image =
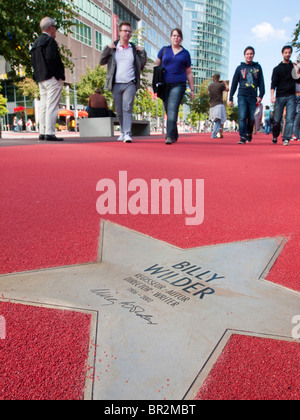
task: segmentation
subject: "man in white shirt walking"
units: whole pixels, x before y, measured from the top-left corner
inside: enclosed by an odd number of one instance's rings
[[[118,140],[128,143],[132,142],[131,134],[132,122],[132,112],[135,96],[137,91],[140,87],[140,74],[147,62],[147,53],[139,46],[135,46],[130,40],[132,32],[132,28],[130,22],[122,22],[119,27],[119,39],[105,48],[101,57],[100,64],[103,65],[108,64],[106,82],[104,89],[113,91],[112,92],[121,129],[121,134]]]

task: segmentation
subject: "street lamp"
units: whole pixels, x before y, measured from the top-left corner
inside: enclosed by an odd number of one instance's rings
[[[74,107],[75,125],[75,132],[77,132],[77,101],[76,84],[76,79],[75,64],[75,60],[83,59],[87,59],[87,56],[83,56],[79,57],[73,57],[73,74],[74,92]]]

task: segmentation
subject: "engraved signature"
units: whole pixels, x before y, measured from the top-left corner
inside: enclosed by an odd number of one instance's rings
[[[109,303],[100,306],[107,306],[114,305],[117,300],[117,299],[112,296],[110,290],[108,289],[92,289],[91,292],[102,298]]]
[[[147,324],[152,325],[157,325],[157,323],[152,322],[152,320],[153,316],[144,314],[145,313],[145,309],[139,306],[136,306],[135,302],[121,302],[120,305],[125,309],[129,309],[130,314],[131,313],[135,313],[135,315],[141,318],[146,321],[147,321]]]
[[[129,313],[133,313],[138,317],[142,319],[147,322],[148,325],[158,325],[157,323],[153,322],[153,316],[145,313],[146,312],[144,308],[131,301],[127,302],[125,301],[119,302],[118,299],[113,296],[112,292],[108,289],[93,289],[90,291],[105,300],[107,303],[100,306],[109,306],[113,305],[118,304],[123,308],[129,311]]]

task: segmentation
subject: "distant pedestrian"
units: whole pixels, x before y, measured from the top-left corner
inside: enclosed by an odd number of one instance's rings
[[[229,105],[233,108],[233,97],[239,85],[238,96],[239,124],[240,139],[239,144],[251,143],[252,139],[253,129],[255,123],[255,119],[254,115],[256,110],[256,105],[262,102],[265,92],[265,86],[263,72],[259,63],[253,61],[255,53],[254,48],[249,46],[244,51],[245,62],[242,62],[240,66],[237,67],[232,82],[229,98]]]
[[[44,17],[39,24],[42,31],[42,35],[34,42],[31,52],[31,60],[34,71],[33,76],[34,80],[39,83],[40,97],[41,101],[40,112],[40,126],[39,124],[40,133],[39,140],[56,141],[63,141],[63,139],[55,137],[55,128],[59,107],[59,103],[63,87],[63,82],[65,78],[64,66],[61,59],[57,43],[55,40],[57,32],[57,26],[55,21],[49,17]]]
[[[293,128],[296,110],[296,81],[293,75],[294,66],[291,60],[290,60],[293,50],[292,46],[283,46],[282,51],[283,61],[273,70],[271,88],[271,102],[275,104],[274,112],[273,135],[272,143],[276,144],[281,130],[281,123],[285,107],[286,109],[286,119],[282,139],[284,146],[288,146],[293,134]],[[276,98],[275,95],[275,90],[276,92]]]
[[[228,84],[224,81],[220,81],[220,74],[213,74],[213,82],[208,87],[209,94],[210,98],[210,119],[214,124],[214,129],[211,137],[216,139],[218,133],[222,128],[223,124],[226,122],[227,118],[226,109],[224,105],[223,98],[223,91],[229,92],[229,88]]]
[[[108,64],[106,82],[103,89],[112,91],[114,101],[121,130],[121,134],[118,140],[127,143],[132,143],[132,112],[136,93],[140,88],[140,78],[141,72],[147,64],[147,56],[146,52],[141,46],[137,46],[130,42],[132,31],[131,23],[123,21],[119,27],[119,39],[105,48],[102,54],[100,62],[101,65]]]
[[[18,130],[18,121],[16,116],[14,116],[13,119],[13,128],[14,132],[17,132]]]
[[[23,120],[21,117],[18,121],[18,129],[19,131],[23,131]]]
[[[294,136],[292,138],[293,141],[297,141],[296,140],[300,141],[300,84],[296,83],[296,114],[294,123],[293,132]],[[298,61],[294,67],[295,72],[299,74],[300,72],[300,62]]]
[[[32,128],[32,123],[31,119],[28,119],[26,125],[26,131],[31,132]]]
[[[265,129],[265,133],[266,135],[270,134],[271,124],[271,111],[269,106],[266,106],[265,109],[264,115]]]
[[[107,101],[105,97],[103,96],[102,91],[100,88],[96,88],[93,94],[89,96],[88,107],[88,114],[89,118],[105,117],[109,117],[108,106]]]
[[[184,48],[181,44],[183,39],[182,29],[176,28],[171,31],[171,45],[163,47],[159,52],[154,66],[163,66],[165,71],[164,75],[165,83],[165,99],[164,103],[167,116],[167,130],[165,143],[168,145],[175,143],[179,138],[177,124],[179,108],[187,88],[187,80],[190,88],[190,97],[192,101],[194,98],[194,83],[191,65],[191,59],[189,51]]]

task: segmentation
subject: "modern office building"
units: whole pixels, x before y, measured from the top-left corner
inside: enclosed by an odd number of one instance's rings
[[[118,30],[118,25],[122,20],[130,21],[134,30],[139,29],[139,35],[149,57],[154,61],[160,48],[169,43],[171,30],[176,27],[182,27],[182,8],[180,0],[73,0],[80,11],[75,21],[81,25],[74,27],[73,33],[67,37],[58,31],[57,38],[58,43],[66,46],[72,53],[75,65],[75,78],[77,82],[81,74],[85,73],[87,66],[94,68],[99,64],[101,52],[105,46],[117,38]],[[2,81],[3,89],[2,93],[7,97],[9,114],[4,119],[4,126],[11,125],[15,107],[25,106],[32,117],[34,103],[20,94],[13,82],[9,77],[9,65],[0,56],[0,82]],[[72,89],[74,81],[74,73],[66,68],[66,86],[70,92],[69,100],[62,99],[67,107],[72,106]]]
[[[117,21],[118,25],[121,21],[125,20],[130,22],[135,30],[139,29],[139,34],[142,39],[144,47],[147,53],[149,58],[155,61],[158,52],[164,45],[168,45],[170,42],[170,36],[171,30],[177,27],[182,28],[182,6],[179,0],[115,0],[113,7],[113,14],[117,16]]]
[[[214,73],[220,73],[222,79],[228,80],[230,45],[231,13],[232,0],[182,0],[183,12],[183,19],[184,45],[191,53],[193,73],[196,86],[201,84],[205,80],[210,79]]]

